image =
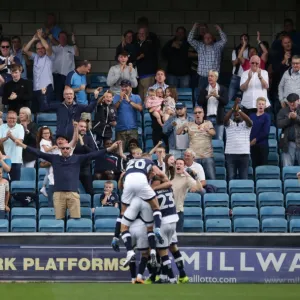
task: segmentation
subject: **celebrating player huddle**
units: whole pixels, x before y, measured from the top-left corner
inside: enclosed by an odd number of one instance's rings
[[[178,218],[172,192],[172,185],[165,174],[145,155],[140,158],[130,160],[127,166],[123,179],[124,179],[121,209],[120,215],[117,220],[115,234],[112,242],[112,246],[115,251],[120,251],[119,246],[119,236],[121,236],[127,251],[127,256],[123,266],[130,266],[132,283],[177,283],[172,268],[168,253],[169,249],[174,258],[179,271],[179,283],[188,283],[188,278],[185,273],[181,254],[177,247],[176,225]],[[134,247],[141,252],[141,258],[138,269],[138,273],[136,276],[136,268]],[[143,276],[147,266],[150,276],[145,282]]]

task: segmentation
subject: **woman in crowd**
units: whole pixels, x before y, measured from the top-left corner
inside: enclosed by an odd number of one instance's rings
[[[165,171],[167,176],[169,180],[173,180],[175,173],[175,157],[173,155],[169,154],[168,153],[165,157],[164,161],[165,163]]]
[[[128,58],[128,63],[132,63],[135,66],[137,52],[137,48],[135,43],[133,43],[133,37],[134,33],[132,30],[128,30],[123,34],[121,42],[117,47],[116,50],[115,60],[119,60],[118,59],[119,54],[125,51],[129,54]]]

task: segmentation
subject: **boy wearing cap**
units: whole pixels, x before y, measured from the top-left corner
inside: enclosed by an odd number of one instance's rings
[[[132,86],[130,80],[122,80],[120,84],[121,88],[121,92],[120,95],[114,95],[113,103],[117,111],[117,115],[116,136],[117,140],[122,140],[123,150],[127,149],[128,143],[131,139],[138,139],[138,113],[142,112],[143,108],[142,105],[142,101],[139,95],[132,94]]]
[[[295,160],[300,161],[300,117],[299,98],[299,94],[292,93],[287,96],[287,107],[281,109],[277,116],[277,126],[282,129],[279,145],[282,151],[282,166],[295,166]]]
[[[118,55],[118,58],[119,64],[111,67],[109,70],[107,80],[107,84],[110,88],[111,91],[115,94],[120,94],[121,90],[120,88],[120,84],[122,80],[126,80],[130,81],[131,85],[133,88],[137,87],[138,83],[137,82],[137,75],[136,71],[133,67],[132,63],[130,63],[127,67],[128,58],[128,54],[125,50]]]

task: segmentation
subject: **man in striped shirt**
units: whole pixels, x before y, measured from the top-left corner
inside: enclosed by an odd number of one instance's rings
[[[208,84],[208,77],[209,70],[215,69],[220,73],[220,67],[222,51],[227,41],[227,37],[225,33],[221,29],[219,25],[215,25],[216,30],[220,33],[221,40],[215,42],[215,39],[211,33],[206,33],[203,38],[203,41],[201,41],[194,39],[194,35],[196,30],[199,25],[198,23],[195,23],[193,27],[188,36],[188,41],[190,45],[194,47],[198,54],[198,69],[197,71],[200,76],[199,79],[199,88],[204,89]]]
[[[250,154],[250,134],[252,126],[252,121],[246,114],[242,112],[238,105],[239,98],[237,100],[233,108],[229,111],[227,113],[224,118],[224,123],[226,131],[226,144],[225,151],[227,168],[228,180],[237,179],[248,179],[249,156]],[[231,119],[232,113],[233,115],[233,119]]]

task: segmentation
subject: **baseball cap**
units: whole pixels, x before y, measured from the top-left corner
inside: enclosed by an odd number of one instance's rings
[[[175,109],[180,109],[186,107],[185,103],[183,102],[177,102],[175,107],[177,108]]]
[[[292,93],[287,96],[287,101],[290,103],[292,103],[298,100],[299,100],[299,95],[295,93]]]
[[[131,88],[131,81],[129,80],[122,80],[120,84],[120,86],[130,86]]]

